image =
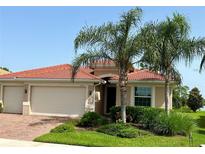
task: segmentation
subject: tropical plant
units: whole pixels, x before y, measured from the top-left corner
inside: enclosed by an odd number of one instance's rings
[[[187,101],[187,106],[192,110],[195,112],[196,112],[196,110],[202,107],[203,107],[203,102],[204,100],[201,94],[200,93],[199,89],[195,87],[196,88],[193,88],[190,92],[189,97]]]
[[[189,88],[188,86],[178,85],[173,89],[173,98],[172,96],[173,100],[172,99],[173,103],[173,107],[175,108],[179,108],[186,105],[187,100],[189,95]]]
[[[179,134],[180,135],[185,135],[190,136],[192,132],[195,128],[195,124],[192,118],[185,114],[174,112],[172,112],[168,115],[162,112],[157,116],[156,116],[154,125],[152,131],[157,134],[162,135],[171,135],[171,136]]]
[[[165,93],[165,110],[168,114],[169,110],[169,106],[170,102],[169,98],[170,92],[170,84],[174,81],[181,81],[180,74],[176,68],[176,64],[181,60],[185,59],[187,63],[191,62],[195,53],[203,51],[204,44],[205,40],[204,38],[192,38],[189,36],[190,28],[189,24],[187,23],[186,18],[182,15],[174,13],[172,18],[167,17],[165,21],[159,22],[155,22],[146,24],[141,30],[141,36],[138,38],[141,38],[141,43],[144,54],[141,60],[142,63],[144,63],[144,66],[148,66],[148,70],[149,69],[153,71],[158,72],[164,77],[165,83],[164,81]]]
[[[83,27],[76,37],[74,42],[75,46],[76,53],[78,49],[83,48],[87,51],[81,54],[74,59],[73,64],[73,78],[81,65],[89,65],[100,59],[106,60],[110,60],[114,62],[118,68],[119,72],[119,80],[121,107],[121,117],[123,122],[126,122],[126,106],[127,90],[128,72],[132,64],[134,59],[140,55],[138,36],[137,29],[138,31],[138,25],[141,19],[142,11],[140,8],[134,8],[124,13],[120,16],[120,20],[116,23],[111,22],[105,23],[100,26],[87,26]]]

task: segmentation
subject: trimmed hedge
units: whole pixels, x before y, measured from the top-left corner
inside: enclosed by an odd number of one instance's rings
[[[146,107],[140,106],[127,106],[126,108],[127,122],[138,123],[145,124],[146,126],[150,124],[147,122],[150,118],[151,121],[158,113],[164,112],[164,110],[159,108]],[[121,118],[120,114],[120,110],[121,110],[120,106],[116,106],[118,107],[112,107],[110,110],[110,116],[112,120],[112,121],[116,122],[117,121]]]
[[[94,127],[106,124],[108,123],[108,120],[97,113],[95,112],[87,112],[87,114],[86,112],[80,120],[78,124],[78,126],[87,127]]]
[[[141,124],[144,129],[152,129],[156,122],[156,118],[160,113],[164,113],[166,112],[162,109],[156,108],[147,107],[143,108],[143,114],[142,112],[139,120],[140,125]]]

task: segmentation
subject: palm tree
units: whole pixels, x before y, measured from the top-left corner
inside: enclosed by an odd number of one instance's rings
[[[205,52],[204,55],[203,54],[202,59],[200,65],[200,73],[202,70],[204,66],[205,68]]]
[[[119,70],[119,81],[121,104],[121,117],[123,122],[126,123],[126,106],[127,90],[128,72],[130,65],[137,56],[140,55],[138,41],[138,34],[137,36],[138,25],[141,19],[142,11],[140,8],[135,8],[123,13],[120,17],[119,22],[115,23],[111,22],[105,23],[100,26],[92,26],[88,27],[88,26],[83,27],[75,39],[74,43],[75,45],[75,51],[77,52],[78,49],[82,48],[86,50],[86,52],[81,54],[74,59],[73,64],[73,78],[76,73],[78,69],[81,65],[87,65],[91,64],[97,60],[101,59],[114,61]]]
[[[176,80],[181,82],[181,77],[176,67],[176,63],[184,59],[186,60],[186,63],[190,63],[196,53],[200,53],[203,49],[205,40],[199,38],[197,39],[189,37],[190,27],[187,22],[185,17],[179,14],[174,13],[172,18],[167,17],[165,21],[159,22],[155,22],[146,24],[141,30],[141,34],[140,34],[142,49],[144,53],[143,58],[142,56],[141,62],[151,70],[161,73],[164,77],[165,81],[164,85],[165,89],[165,110],[168,114],[169,110],[168,105],[169,107],[170,81]]]

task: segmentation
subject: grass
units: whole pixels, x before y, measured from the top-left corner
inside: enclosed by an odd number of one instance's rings
[[[183,147],[192,146],[192,145],[189,144],[188,137],[178,136],[170,137],[162,136],[158,136],[153,134],[146,136],[142,136],[135,138],[130,139],[126,138],[122,138],[104,134],[99,132],[93,131],[83,130],[81,131],[72,132],[60,133],[49,133],[36,138],[34,141],[43,142],[53,143],[64,144],[74,145],[91,146],[95,146],[99,147],[103,146],[110,147],[108,146],[117,147],[137,147],[135,146],[142,147]],[[205,128],[203,125],[205,122],[205,112],[199,112],[195,113],[184,113],[191,116],[195,119],[198,124],[198,125],[197,129],[193,132],[193,146],[197,146],[201,144],[205,144]]]

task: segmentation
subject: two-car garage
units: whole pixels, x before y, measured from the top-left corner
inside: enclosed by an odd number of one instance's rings
[[[46,87],[34,86],[32,87],[31,88],[31,107],[32,113],[38,113],[53,114],[78,115],[82,115],[84,112],[85,97],[86,91],[85,93],[85,88],[81,87]]]
[[[30,104],[31,114],[35,114],[56,115],[67,115],[78,116],[83,114],[85,110],[86,91],[86,87],[68,86],[30,86],[30,90],[25,90],[25,86],[3,86],[3,96],[4,112],[11,113],[22,113],[23,107],[24,98],[27,97],[31,100],[29,100]],[[29,97],[24,93],[28,93]]]

